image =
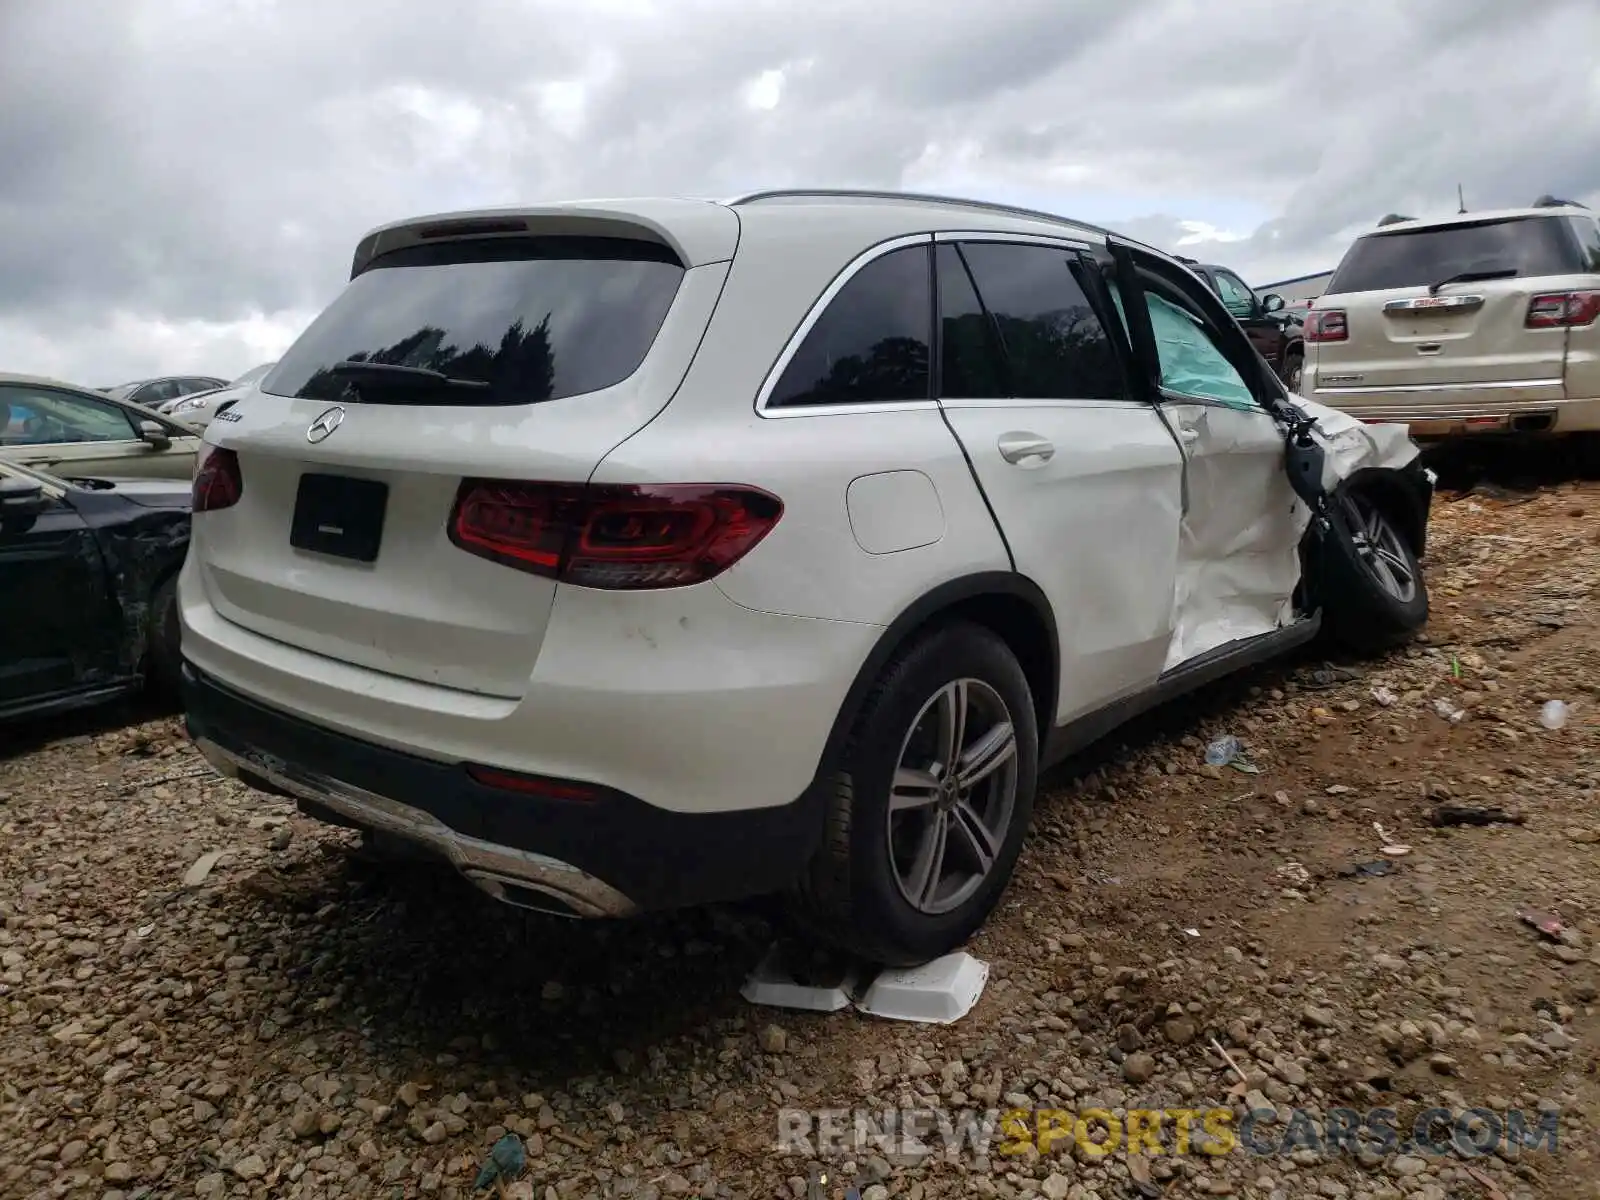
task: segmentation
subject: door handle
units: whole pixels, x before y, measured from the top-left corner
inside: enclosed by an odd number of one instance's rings
[[[1199,431],[1192,427],[1180,426],[1178,431],[1181,439],[1185,444],[1191,444],[1195,442],[1199,439],[1200,435]]]
[[[1002,434],[997,443],[1002,458],[1010,464],[1028,466],[1041,465],[1054,455],[1053,443],[1039,435],[1023,432]],[[1038,460],[1031,463],[1025,460]]]

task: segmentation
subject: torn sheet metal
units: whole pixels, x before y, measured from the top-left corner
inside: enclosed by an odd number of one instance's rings
[[[1420,450],[1410,436],[1408,427],[1400,423],[1366,423],[1346,413],[1300,396],[1290,396],[1290,402],[1318,422],[1314,435],[1325,451],[1323,479],[1323,489],[1331,490],[1358,471],[1371,468],[1400,469],[1418,457]]]
[[[1174,632],[1164,669],[1169,670],[1225,644],[1275,631],[1295,620],[1291,598],[1301,574],[1299,546],[1310,519],[1309,509],[1292,492],[1284,467],[1283,429],[1254,411],[1169,403],[1164,407],[1174,420],[1196,433],[1189,459],[1189,506],[1184,518],[1176,586]],[[1403,469],[1421,453],[1403,424],[1367,424],[1347,414],[1298,396],[1290,401],[1318,421],[1314,435],[1325,450],[1323,487],[1330,490],[1363,469]],[[1240,515],[1253,512],[1256,517],[1241,526]]]
[[[1169,670],[1222,645],[1268,633],[1293,621],[1292,595],[1301,575],[1298,547],[1311,515],[1291,490],[1284,467],[1283,429],[1257,408],[1249,411],[1207,404],[1169,403],[1163,406],[1176,425],[1193,432],[1188,459],[1188,506],[1182,520],[1174,606],[1174,628],[1164,668]]]

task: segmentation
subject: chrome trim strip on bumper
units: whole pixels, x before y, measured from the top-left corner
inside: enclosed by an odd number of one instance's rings
[[[1458,393],[1489,392],[1514,389],[1557,388],[1565,386],[1562,377],[1543,379],[1473,382],[1454,384],[1408,384],[1315,386],[1316,393],[1330,395],[1355,395],[1393,393],[1403,394],[1436,393],[1448,395]],[[1548,404],[1551,400],[1542,400],[1537,403]],[[1320,382],[1313,376],[1313,385]]]
[[[363,827],[421,845],[441,855],[474,884],[495,898],[526,907],[538,907],[508,895],[508,888],[519,888],[551,897],[577,917],[625,917],[637,911],[634,903],[608,884],[567,863],[543,855],[487,842],[455,832],[429,813],[334,779],[294,768],[282,760],[264,754],[238,755],[203,737],[195,742],[198,750],[214,768],[227,777],[238,778],[243,773],[258,777],[291,795],[324,806]]]

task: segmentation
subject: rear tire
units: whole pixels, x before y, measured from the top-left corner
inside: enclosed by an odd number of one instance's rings
[[[989,629],[963,622],[935,629],[898,653],[869,694],[851,732],[839,769],[828,780],[824,843],[788,900],[791,916],[814,938],[872,962],[893,966],[917,965],[958,949],[981,927],[1000,899],[1015,867],[1032,813],[1039,751],[1036,715],[1027,679],[1011,649]]]
[[[1322,535],[1316,547],[1319,592],[1328,631],[1348,648],[1364,654],[1378,653],[1406,641],[1427,623],[1430,602],[1421,567],[1414,550],[1378,496],[1358,490],[1338,495],[1334,501],[1344,519]]]
[[[1303,380],[1304,354],[1292,354],[1285,357],[1283,376],[1284,385],[1291,394],[1299,395]]]
[[[158,586],[152,597],[148,618],[149,623],[146,655],[145,688],[163,699],[173,699],[179,696],[181,673],[181,630],[176,599],[176,574]]]

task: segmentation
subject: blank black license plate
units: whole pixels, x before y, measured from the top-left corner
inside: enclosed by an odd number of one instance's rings
[[[298,549],[370,563],[377,559],[382,538],[388,491],[388,485],[379,481],[323,474],[303,474],[299,482],[291,532],[291,545]]]

